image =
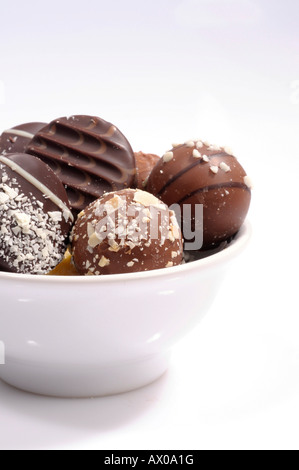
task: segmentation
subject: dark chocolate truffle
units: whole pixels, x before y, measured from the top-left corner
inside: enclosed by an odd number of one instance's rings
[[[24,153],[27,146],[37,132],[47,124],[45,123],[34,123],[27,123],[20,125],[8,130],[4,131],[0,137],[0,154],[5,155],[9,153]]]
[[[66,248],[66,242],[74,220],[68,201],[66,192],[61,182],[49,167],[40,160],[30,155],[18,153],[7,156],[0,155],[0,270],[17,273],[30,274],[45,274],[52,270],[63,258]]]
[[[192,230],[196,231],[195,208],[197,204],[203,204],[203,210],[203,249],[209,249],[214,247],[235,234],[240,228],[247,214],[251,198],[250,181],[241,165],[228,149],[208,144],[209,143],[200,141],[190,141],[175,147],[164,155],[152,171],[146,189],[168,205],[179,204],[184,220],[184,210],[183,205],[190,205],[191,209],[191,226]]]
[[[169,210],[166,205],[149,193],[139,190],[127,189],[121,191],[108,194],[94,202],[83,211],[79,215],[72,234],[72,251],[74,264],[80,274],[89,275],[114,274],[138,272],[170,267],[182,263],[183,245],[181,233],[174,212]]]
[[[136,167],[134,153],[127,139],[114,125],[97,117],[79,116],[58,118],[39,131],[28,145],[26,152],[36,156],[41,159],[51,167],[66,187],[71,206],[76,211],[81,211],[91,202],[100,197],[107,192],[118,190],[134,185],[136,181]]]
[[[138,183],[137,184],[137,188],[143,190],[146,188],[146,183],[147,185],[148,178],[152,170],[157,163],[159,161],[160,157],[154,154],[147,154],[140,151],[135,153],[136,164],[137,172]]]

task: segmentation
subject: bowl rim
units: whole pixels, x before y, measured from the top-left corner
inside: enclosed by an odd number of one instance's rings
[[[167,278],[199,270],[204,270],[212,268],[217,264],[222,264],[226,261],[231,259],[238,255],[247,246],[252,234],[252,228],[250,222],[246,221],[237,233],[234,240],[223,250],[217,253],[211,255],[205,258],[169,268],[165,268],[143,272],[104,275],[100,276],[51,276],[41,275],[19,274],[14,273],[0,272],[0,284],[2,280],[23,281],[27,283],[68,284],[97,284],[121,282],[125,282],[157,278]]]

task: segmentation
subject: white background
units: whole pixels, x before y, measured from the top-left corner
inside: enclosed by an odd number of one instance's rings
[[[184,141],[196,137],[232,147],[255,184],[249,217],[255,234],[247,251],[234,263],[208,315],[197,328],[174,349],[170,370],[159,381],[143,389],[118,396],[89,400],[64,400],[39,397],[19,392],[0,382],[0,448],[127,449],[299,449],[299,345],[298,292],[299,60],[299,3],[292,0],[277,2],[266,0],[112,0],[53,0],[49,2],[12,0],[1,4],[0,51],[0,129],[5,129],[27,121],[48,121],[61,116],[80,113],[97,115],[117,125],[129,139],[134,149],[163,154],[173,141]]]

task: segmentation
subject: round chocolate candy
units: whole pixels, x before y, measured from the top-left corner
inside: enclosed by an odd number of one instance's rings
[[[127,189],[117,192],[112,192],[94,202],[83,211],[79,215],[71,236],[73,260],[79,273],[85,275],[116,274],[138,272],[170,267],[181,263],[183,255],[183,245],[181,233],[174,213],[163,203],[152,195],[144,191],[131,189]]]
[[[160,159],[160,157],[154,154],[147,154],[140,151],[135,153],[136,164],[137,172],[137,180],[138,178],[137,188],[143,190],[146,188],[146,183],[147,185],[148,178],[152,170],[157,163]]]
[[[4,131],[0,137],[0,154],[5,155],[9,153],[24,153],[28,144],[32,139],[36,133],[46,125],[45,123],[27,123],[14,127],[11,129]]]
[[[100,197],[105,193],[114,190],[119,190],[134,185],[136,181],[136,167],[134,153],[127,139],[114,125],[97,117],[79,115],[56,119],[37,133],[28,146],[26,152],[36,156],[41,159],[51,167],[66,187],[70,203],[74,211],[81,211],[91,202]]]
[[[207,144],[209,143],[200,141],[191,141],[174,147],[164,155],[152,171],[146,189],[168,205],[177,204],[181,207],[182,221],[194,232],[203,230],[203,249],[211,249],[232,236],[239,230],[247,214],[251,198],[250,181],[242,167],[229,149]],[[196,218],[196,205],[203,205],[203,221],[201,225]],[[187,209],[184,205],[189,205],[190,213]],[[183,234],[187,237],[183,228]]]
[[[49,167],[40,160],[30,155],[18,153],[6,156],[0,155],[0,270],[17,273],[30,274],[46,274],[54,268],[63,259],[66,248],[66,244],[74,219],[68,201],[66,192],[61,182]]]

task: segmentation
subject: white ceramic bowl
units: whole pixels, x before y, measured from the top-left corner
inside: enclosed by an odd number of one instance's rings
[[[86,397],[120,393],[146,385],[161,376],[167,368],[171,347],[202,318],[213,301],[229,262],[243,250],[250,237],[250,228],[247,222],[232,243],[224,250],[207,258],[177,267],[148,272],[97,277],[48,277],[0,273],[0,340],[5,344],[5,365],[0,365],[0,378],[11,385],[33,393],[65,397]]]

